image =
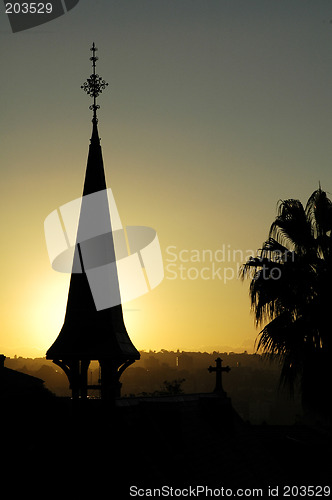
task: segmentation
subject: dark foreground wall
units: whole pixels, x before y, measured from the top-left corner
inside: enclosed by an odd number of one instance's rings
[[[95,494],[107,488],[108,494],[106,498],[130,498],[130,486],[144,488],[168,486],[181,487],[204,485],[215,488],[261,488],[267,491],[272,485],[295,484],[327,484],[331,465],[328,451],[330,444],[329,436],[305,427],[250,426],[242,422],[232,408],[231,400],[219,398],[212,394],[121,399],[113,406],[105,406],[101,400],[74,401],[64,398],[53,398],[40,401],[25,400],[8,402],[2,401],[2,438],[3,476],[9,481],[10,476],[16,478],[13,484],[26,493],[42,490],[46,493],[52,492],[58,497],[68,498],[81,492]]]

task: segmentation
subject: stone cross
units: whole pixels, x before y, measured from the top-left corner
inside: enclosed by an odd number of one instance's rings
[[[217,394],[226,396],[226,392],[224,390],[222,386],[222,372],[229,372],[230,370],[230,366],[222,367],[222,360],[219,356],[215,361],[216,361],[216,367],[209,366],[208,370],[210,373],[215,372],[216,372],[216,385],[214,391]]]

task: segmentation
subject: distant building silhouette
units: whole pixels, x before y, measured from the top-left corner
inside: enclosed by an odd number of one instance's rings
[[[71,274],[66,313],[63,326],[56,340],[46,353],[46,357],[62,368],[68,377],[73,398],[86,398],[88,389],[100,388],[102,399],[111,400],[120,395],[121,384],[119,379],[123,371],[136,360],[140,358],[140,354],[133,345],[127,333],[123,318],[122,304],[97,311],[83,264],[80,249],[80,243],[77,242],[73,265],[73,270],[76,264],[80,265],[83,272]],[[97,123],[97,108],[96,99],[107,84],[96,74],[95,69],[97,58],[95,54],[96,48],[94,43],[92,49],[93,55],[90,59],[93,65],[93,73],[82,88],[93,98],[93,105],[89,108],[93,110],[92,133],[87,163],[83,193],[83,197],[98,192],[106,190],[106,184],[102,153]],[[100,376],[99,385],[89,386],[87,378],[89,364],[91,360],[98,360],[100,365]],[[105,244],[113,246],[112,231]],[[81,209],[80,223],[83,214]],[[118,294],[120,290],[113,290]],[[111,250],[114,255],[114,246]]]
[[[39,378],[5,367],[4,364],[6,356],[2,354],[0,356],[0,397],[2,401],[10,399],[16,401],[22,399],[26,400],[48,398],[53,394],[44,387],[44,381]]]

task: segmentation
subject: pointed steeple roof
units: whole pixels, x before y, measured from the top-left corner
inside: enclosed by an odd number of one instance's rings
[[[97,121],[93,119],[93,125],[91,138],[90,142],[84,186],[83,191],[83,196],[85,196],[106,189],[106,183],[103,160],[102,153],[98,131]]]
[[[76,267],[75,258],[80,260],[79,267],[83,272],[71,274],[66,313],[63,326],[57,338],[46,354],[47,359],[87,359],[91,360],[112,359],[125,361],[139,359],[140,355],[130,340],[124,323],[121,303],[113,307],[97,311],[85,271],[80,250],[80,244],[77,242],[77,251],[75,251],[73,269]],[[95,63],[97,59],[95,53],[96,48],[93,43],[93,55],[92,59],[94,71],[90,78],[91,82],[86,92],[94,98],[94,104],[89,108],[93,110],[92,131],[89,149],[83,192],[83,197],[106,189],[105,173],[98,129],[96,112],[99,107],[96,103],[96,98],[101,91],[96,82],[100,82],[100,78],[95,72]],[[107,241],[109,245],[113,245],[112,232],[110,232],[110,237]],[[108,250],[114,253],[114,246]],[[104,88],[107,84],[102,80]],[[80,223],[81,223],[82,212],[81,210]],[[114,293],[120,293],[116,289]]]

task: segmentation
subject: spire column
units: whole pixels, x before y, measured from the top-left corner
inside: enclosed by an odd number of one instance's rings
[[[79,260],[76,265],[74,260],[70,282],[65,319],[59,335],[47,352],[46,357],[62,368],[68,377],[73,399],[86,398],[89,388],[100,389],[102,399],[113,402],[120,394],[120,376],[127,367],[141,356],[130,340],[124,321],[121,302],[112,307],[97,310],[94,300],[84,262],[81,244],[81,240],[77,235],[76,250],[73,258]],[[93,100],[93,104],[89,108],[93,111],[92,124],[92,132],[84,183],[82,200],[87,196],[98,193],[107,198],[107,192],[106,181],[97,123],[97,111],[100,107],[97,103],[97,99],[108,84],[96,72],[96,47],[94,43],[91,48],[92,74],[81,87]],[[113,235],[108,200],[101,204],[101,214],[104,220],[109,219],[109,229],[108,238],[97,244],[98,250],[109,257],[108,263],[114,262],[114,250]],[[99,361],[101,372],[101,380],[99,386],[89,386],[87,378],[89,363],[93,360]],[[78,228],[91,224],[88,211],[82,202]],[[117,274],[112,280],[112,290],[103,293],[110,293],[119,296],[119,287]],[[80,268],[81,272],[75,272],[75,270]]]

